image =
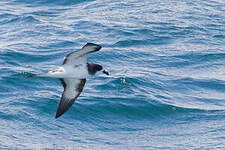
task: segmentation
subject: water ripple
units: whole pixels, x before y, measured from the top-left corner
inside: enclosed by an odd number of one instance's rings
[[[93,1],[69,0],[56,1],[50,0],[2,0],[0,11],[0,68],[1,72],[0,81],[0,132],[0,149],[7,149],[154,149],[184,149],[188,147],[192,149],[224,149],[224,95],[225,86],[224,65],[225,61],[224,44],[225,21],[224,12],[224,2],[220,0],[210,0],[202,1],[198,0],[184,1],[171,0],[167,1],[146,1],[130,0],[126,1],[98,0]],[[88,79],[82,93],[68,112],[58,119],[54,118],[63,89],[59,79],[39,78],[30,78],[31,74],[41,73],[62,64],[64,57],[71,52],[79,49],[88,42],[98,43],[102,45],[102,50],[90,56],[88,61],[100,64],[111,74],[107,76],[100,73],[96,76]]]

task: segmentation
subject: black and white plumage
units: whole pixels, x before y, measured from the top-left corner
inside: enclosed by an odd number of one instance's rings
[[[94,52],[101,50],[101,46],[96,44],[91,43],[87,43],[82,49],[71,53],[66,56],[62,65],[56,69],[43,74],[39,74],[38,76],[41,77],[48,77],[59,78],[64,88],[60,102],[55,117],[57,118],[59,117],[69,109],[81,93],[85,84],[86,80],[87,77],[93,75],[98,71],[102,70],[103,68],[101,65],[89,63],[87,61],[87,55]],[[109,73],[104,70],[103,73],[108,74]]]

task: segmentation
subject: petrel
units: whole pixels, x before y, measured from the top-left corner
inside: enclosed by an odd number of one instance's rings
[[[64,88],[64,90],[62,94],[61,99],[58,105],[58,107],[55,118],[59,117],[69,109],[81,93],[86,82],[86,78],[90,76],[92,76],[96,74],[96,72],[100,71],[104,68],[101,65],[87,62],[87,58],[88,54],[101,50],[101,46],[93,43],[88,43],[85,45],[79,50],[71,53],[66,56],[61,66],[55,69],[42,74],[36,75],[39,77],[46,77],[59,78]],[[108,71],[103,70],[103,74],[109,75]]]

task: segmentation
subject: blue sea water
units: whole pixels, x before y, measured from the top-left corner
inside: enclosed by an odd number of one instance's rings
[[[0,0],[0,140],[0,149],[138,149],[142,150],[159,149],[225,149],[225,0],[152,0],[62,0],[58,1],[50,0]],[[55,119],[56,110],[63,88],[58,79],[38,78],[29,78],[28,75],[44,72],[62,64],[64,57],[69,53],[81,48],[87,42],[99,43],[103,47],[101,51],[93,54],[89,57],[89,61],[103,65],[110,74],[109,76],[101,74],[88,79],[82,93],[70,110],[59,118]]]

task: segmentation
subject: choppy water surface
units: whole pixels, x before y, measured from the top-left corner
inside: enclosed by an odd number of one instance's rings
[[[64,0],[60,1],[48,0],[1,0],[0,5],[0,110],[0,148],[13,149],[158,149],[225,149],[225,18],[225,2],[221,0],[192,0],[188,1],[166,0],[157,1],[133,0],[122,1],[114,0]],[[103,46],[102,51],[90,56],[89,61],[101,64],[110,72],[110,76],[100,75],[88,79],[83,92],[71,109],[58,119],[54,118],[57,107],[63,88],[61,84],[57,79],[38,78],[28,78],[30,73],[41,73],[62,64],[64,56],[81,47],[88,42],[98,43]]]

